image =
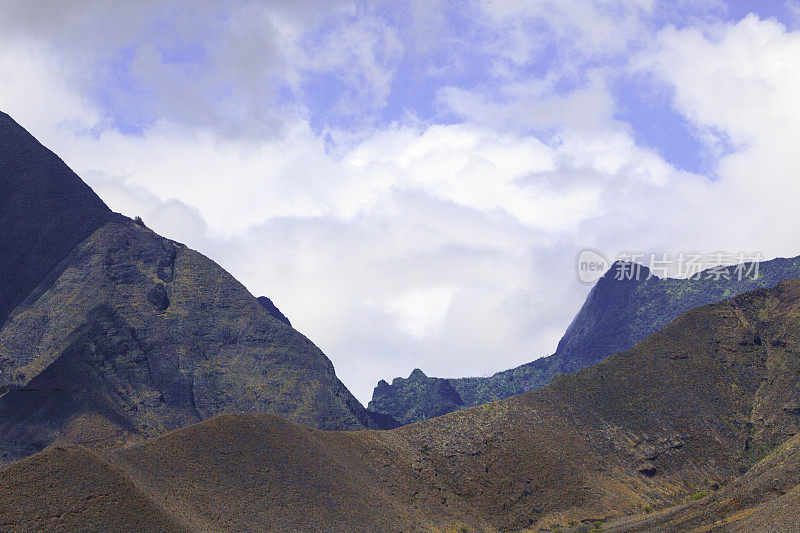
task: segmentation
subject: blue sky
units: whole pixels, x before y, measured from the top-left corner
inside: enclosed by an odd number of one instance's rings
[[[376,382],[421,368],[431,376],[485,375],[550,354],[589,289],[577,279],[574,262],[581,249],[597,249],[610,257],[621,252],[759,252],[768,257],[800,254],[797,173],[800,157],[793,141],[800,123],[800,1],[750,2],[633,0],[338,2],[157,1],[116,2],[112,9],[89,1],[32,3],[0,0],[0,106],[56,151],[116,210],[142,218],[157,231],[197,248],[227,268],[256,295],[267,294],[333,361],[340,377],[365,402]]]

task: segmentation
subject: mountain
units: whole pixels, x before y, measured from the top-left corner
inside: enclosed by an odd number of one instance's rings
[[[54,154],[47,149],[7,115],[0,111],[0,213],[0,326],[4,323],[9,315],[65,258],[72,249],[112,217],[112,212],[92,190]]]
[[[387,416],[368,413],[337,378],[330,360],[308,339],[256,299],[238,281],[210,259],[119,214],[113,214],[74,173],[5,114],[0,119],[0,139],[8,142],[0,147],[2,206],[0,225],[3,284],[3,306],[14,306],[0,329],[0,462],[14,461],[62,439],[97,447],[127,444],[228,412],[269,412],[325,429],[356,429],[392,425]]]
[[[450,378],[431,378],[413,374],[407,379],[395,378],[390,385],[382,379],[375,388],[369,409],[390,415],[401,423],[411,423],[458,409],[503,399],[542,387],[558,375],[572,372],[595,363],[616,352],[628,349],[687,311],[709,303],[717,302],[755,289],[773,287],[783,280],[800,276],[800,256],[789,259],[780,258],[759,263],[757,275],[739,276],[739,270],[746,274],[752,263],[705,271],[688,279],[660,278],[654,275],[645,266],[621,262],[616,262],[591,290],[585,302],[561,339],[554,354],[488,377]],[[445,387],[441,381],[447,381],[451,387]]]
[[[437,378],[429,378],[419,369],[414,369],[408,379],[396,378],[391,385],[382,379],[378,384],[373,395],[373,399],[370,405],[370,410],[386,414],[402,425],[439,416],[465,407],[465,403],[458,392],[452,384],[452,380]]]
[[[673,531],[672,517],[692,527],[711,527],[719,520],[743,530],[792,530],[796,526],[800,415],[800,280],[792,280],[686,313],[634,347],[574,373],[559,376],[542,389],[388,431],[331,432],[318,430],[271,415],[225,415],[127,448],[100,453],[72,446],[52,448],[0,470],[5,505],[0,507],[0,527],[77,529],[91,520],[113,519],[115,525],[144,524],[153,529],[303,531],[552,530],[570,528],[623,530],[663,525]],[[712,502],[712,506],[691,507],[701,501]],[[108,522],[90,524],[108,529]]]

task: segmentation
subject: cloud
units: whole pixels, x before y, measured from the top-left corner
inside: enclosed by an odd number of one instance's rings
[[[708,208],[718,210],[718,216],[730,222],[732,230],[740,233],[742,239],[759,242],[771,254],[795,254],[794,243],[786,239],[786,233],[800,226],[800,219],[792,201],[800,190],[796,174],[800,159],[792,138],[800,125],[800,105],[796,97],[800,84],[800,33],[787,31],[786,27],[774,20],[763,20],[752,14],[734,24],[717,24],[706,28],[664,29],[659,35],[654,48],[639,58],[638,66],[654,73],[674,90],[674,106],[703,133],[703,138],[712,148],[720,143],[733,144],[717,158],[715,196],[708,198]]]
[[[762,20],[751,14],[734,25],[715,25],[705,31],[695,28],[680,30],[668,27],[659,34],[657,50],[644,56],[644,66],[658,74],[675,89],[675,105],[682,113],[699,126],[720,130],[739,143],[755,142],[760,138],[773,137],[775,125],[793,125],[800,121],[800,103],[790,95],[796,94],[800,80],[796,59],[800,53],[800,35],[787,32],[784,26],[774,20]]]
[[[106,119],[124,132],[138,132],[161,121],[212,131],[225,138],[281,136],[285,122],[309,115],[308,106],[321,99],[321,92],[329,92],[328,112],[364,121],[362,110],[381,108],[388,94],[396,60],[403,48],[394,31],[372,12],[368,4],[306,0],[295,2],[188,2],[184,0],[161,2],[117,2],[113,9],[105,9],[92,2],[69,3],[46,1],[35,5],[11,0],[3,2],[4,12],[0,22],[4,43],[46,49],[67,82],[91,98]],[[307,84],[328,73],[337,84],[315,89]]]
[[[344,382],[365,402],[376,382],[421,367],[431,375],[483,375],[550,354],[589,289],[578,283],[573,261],[587,246],[611,256],[620,251],[761,251],[768,255],[797,255],[790,235],[800,227],[795,206],[797,157],[792,141],[797,125],[798,38],[778,22],[752,16],[733,23],[655,2],[570,1],[533,3],[477,2],[455,8],[447,2],[416,2],[407,10],[390,3],[324,2],[122,3],[113,12],[90,3],[53,3],[45,10],[27,3],[6,2],[0,22],[0,105],[61,156],[116,210],[142,217],[151,228],[202,251],[228,269],[255,294],[268,294],[293,322],[330,356]],[[681,171],[637,140],[635,127],[615,117],[622,95],[614,90],[615,77],[632,72],[651,76],[671,95],[663,101],[691,123],[714,154],[712,176]],[[659,30],[660,16],[681,21]]]
[[[654,2],[650,0],[569,0],[530,2],[507,2],[491,0],[478,1],[478,8],[489,27],[502,36],[497,39],[494,53],[496,74],[512,75],[533,62],[550,56],[555,58],[561,69],[576,68],[589,61],[624,53],[630,44],[642,38],[646,29],[644,18],[653,10]]]
[[[568,128],[583,129],[587,128],[608,129],[615,104],[605,82],[598,74],[593,74],[587,83],[565,94],[558,94],[555,87],[559,78],[531,79],[505,84],[493,93],[467,90],[457,87],[443,87],[438,94],[439,102],[450,112],[463,119],[501,130],[528,131],[532,130],[549,131]]]

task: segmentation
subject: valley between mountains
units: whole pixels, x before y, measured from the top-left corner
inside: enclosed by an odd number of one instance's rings
[[[646,288],[600,280],[562,342],[557,370],[542,370],[519,391],[471,398],[453,382],[412,375],[437,403],[444,396],[455,408],[418,413],[416,421],[384,409],[364,408],[337,377],[330,360],[266,298],[257,299],[227,272],[201,254],[153,232],[142,223],[114,213],[65,164],[6,115],[0,114],[0,275],[0,460],[0,531],[713,531],[796,530],[800,525],[800,274],[792,258],[765,264],[764,276],[741,286],[692,287],[657,278]]]

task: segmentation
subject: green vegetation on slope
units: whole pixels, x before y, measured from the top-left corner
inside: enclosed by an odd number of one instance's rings
[[[426,384],[420,377],[396,378],[389,384],[382,380],[375,389],[369,407],[373,411],[390,414],[398,421],[410,423],[462,408],[499,400],[542,387],[558,375],[570,373],[602,360],[606,356],[629,348],[689,310],[757,289],[773,287],[783,280],[800,276],[800,257],[788,259],[781,258],[760,263],[757,277],[740,277],[736,275],[736,266],[729,267],[719,278],[702,273],[690,279],[657,278],[643,267],[639,280],[618,280],[615,274],[622,263],[617,263],[597,283],[561,340],[554,354],[488,377],[448,378],[425,378],[430,381]],[[446,380],[457,393],[456,397],[442,383]]]

